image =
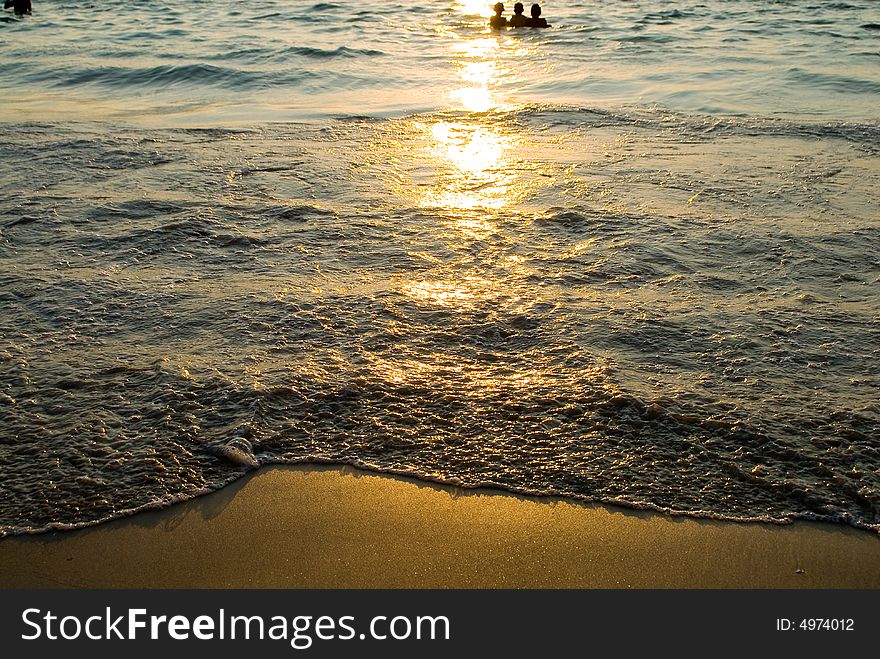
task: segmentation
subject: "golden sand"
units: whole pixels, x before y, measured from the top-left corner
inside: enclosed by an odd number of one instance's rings
[[[368,473],[350,468],[276,467],[262,469],[220,491],[176,506],[77,531],[0,540],[0,587],[234,587],[407,587],[498,588],[502,587],[625,588],[880,588],[880,536],[831,524],[799,523],[785,526],[704,521],[552,499],[528,498],[487,490],[470,491]]]

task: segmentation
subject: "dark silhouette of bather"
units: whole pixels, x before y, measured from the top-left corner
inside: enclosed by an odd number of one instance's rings
[[[531,18],[527,18],[525,24],[528,27],[546,28],[550,26],[545,19],[540,17],[541,15],[541,7],[537,4],[533,4],[531,7]]]
[[[511,27],[522,27],[526,25],[527,18],[523,14],[524,8],[523,3],[517,2],[514,6],[514,15],[508,21],[508,25]]]
[[[504,10],[503,4],[499,2],[494,5],[495,15],[490,18],[490,27],[494,29],[500,29],[507,26],[507,19],[501,15]]]
[[[31,0],[5,0],[4,9],[13,8],[14,14],[28,14],[32,12]]]

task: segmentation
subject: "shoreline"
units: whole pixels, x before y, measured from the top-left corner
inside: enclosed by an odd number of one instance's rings
[[[872,532],[823,522],[796,522],[787,525],[697,519],[555,498],[529,497],[488,489],[471,490],[338,466],[265,466],[212,493],[164,508],[76,530],[3,538],[0,542],[1,588],[880,588],[880,539]]]

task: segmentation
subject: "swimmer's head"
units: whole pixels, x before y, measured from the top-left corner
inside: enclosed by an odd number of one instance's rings
[[[538,3],[531,5],[531,14],[533,18],[537,18],[540,17],[541,13],[541,8]]]
[[[497,15],[499,15],[504,11],[504,7],[502,3],[500,2],[499,2],[494,5],[494,10]]]
[[[521,2],[517,2],[514,6],[514,12],[517,16],[522,14],[524,10],[524,6]]]

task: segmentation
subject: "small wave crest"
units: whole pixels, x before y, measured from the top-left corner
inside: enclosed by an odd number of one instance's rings
[[[195,85],[234,88],[256,88],[289,85],[306,80],[315,74],[304,71],[287,71],[283,73],[234,68],[199,63],[197,64],[165,65],[142,68],[118,66],[98,67],[69,71],[65,74],[55,71],[47,71],[31,75],[31,80],[50,82],[53,86],[61,88],[93,85],[120,88],[179,88]]]
[[[880,124],[872,123],[835,121],[815,122],[794,121],[770,117],[721,117],[705,114],[687,114],[659,107],[645,108],[633,107],[616,110],[562,105],[543,105],[538,104],[521,107],[506,115],[527,123],[574,128],[625,127],[629,126],[653,129],[660,131],[676,130],[684,137],[695,139],[713,139],[720,135],[743,136],[784,136],[825,139],[838,139],[859,144],[870,152],[880,152]]]
[[[215,55],[209,58],[214,61],[238,61],[248,64],[252,64],[256,62],[282,64],[299,58],[317,61],[331,61],[337,59],[351,59],[380,57],[386,55],[384,51],[377,49],[352,47],[343,45],[335,48],[324,48],[308,46],[290,46],[283,48],[257,47],[245,48]]]

